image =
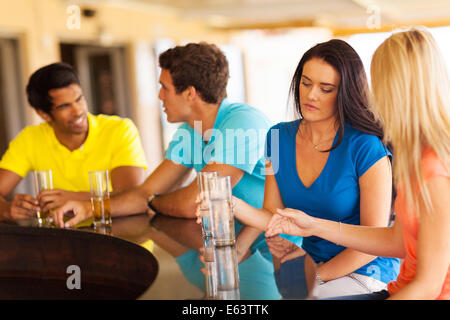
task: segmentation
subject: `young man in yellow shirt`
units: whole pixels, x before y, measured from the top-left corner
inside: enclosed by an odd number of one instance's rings
[[[90,114],[77,76],[71,66],[61,63],[55,63],[37,70],[30,78],[27,87],[27,96],[30,104],[44,121],[38,125],[25,127],[11,142],[0,162],[0,220],[15,220],[36,217],[36,211],[43,207],[53,210],[69,200],[89,200],[89,183],[88,172],[96,170],[109,170],[112,188],[114,193],[139,185],[144,181],[144,171],[147,165],[137,129],[131,120],[112,116]],[[6,201],[6,197],[10,195],[21,180],[31,171],[52,169],[54,189],[42,192],[37,199],[27,194],[15,194],[11,202]]]

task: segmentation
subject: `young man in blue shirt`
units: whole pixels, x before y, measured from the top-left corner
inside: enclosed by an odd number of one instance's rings
[[[115,216],[144,212],[149,201],[153,210],[175,217],[196,218],[198,188],[196,181],[184,187],[171,191],[192,169],[196,171],[217,171],[222,176],[230,176],[233,189],[233,195],[256,207],[262,207],[264,194],[264,146],[265,136],[271,124],[263,113],[254,108],[242,103],[231,103],[227,98],[226,88],[229,76],[228,63],[223,53],[214,45],[203,43],[183,45],[167,50],[158,58],[162,69],[160,77],[161,88],[159,95],[169,122],[182,124],[176,132],[161,163],[142,185],[111,198],[111,214]],[[272,263],[261,255],[260,251],[265,252],[266,244],[260,230],[244,226],[236,221],[238,260],[242,261],[246,257],[251,256],[240,265],[241,294],[242,299],[276,299],[280,297],[274,281]],[[91,215],[90,203],[69,202],[56,212],[60,225],[64,226],[62,219],[65,212],[73,210],[76,216],[65,223],[67,228]],[[203,282],[205,277],[201,275],[198,254],[192,250],[177,259],[181,267],[186,264],[192,270],[192,265],[199,265],[196,279]],[[238,243],[247,243],[241,248]]]

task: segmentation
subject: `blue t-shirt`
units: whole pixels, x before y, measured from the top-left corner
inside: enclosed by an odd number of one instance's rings
[[[385,156],[391,157],[391,153],[376,136],[364,133],[352,127],[349,123],[345,124],[343,138],[338,147],[332,150],[322,171],[310,187],[305,187],[298,175],[296,164],[296,136],[301,120],[281,123],[274,126],[269,130],[266,141],[266,156],[273,166],[278,187],[285,207],[300,210],[314,217],[356,225],[360,225],[360,196],[359,179],[372,165]],[[394,258],[387,258],[379,257],[354,272],[373,277],[385,283],[396,279],[399,269],[399,260]],[[302,248],[314,259],[316,263],[329,261],[346,248],[318,237],[305,237],[303,241]],[[334,139],[333,146],[337,142],[339,135],[339,130]]]
[[[206,144],[201,135],[201,123],[194,123],[194,128],[190,127],[187,123],[183,123],[176,131],[165,154],[165,158],[190,168],[194,168],[199,173],[208,163],[214,162],[231,165],[244,171],[244,175],[236,186],[232,189],[232,194],[256,208],[262,208],[264,197],[265,172],[264,149],[266,134],[271,125],[267,117],[260,111],[248,105],[240,103],[231,103],[225,98],[220,105],[211,134],[210,140]],[[251,247],[252,253],[258,247],[267,247],[262,233]],[[243,225],[239,221],[235,220],[236,235]]]
[[[175,133],[166,152],[165,158],[200,172],[210,161],[234,166],[244,171],[244,175],[232,191],[233,195],[245,201],[256,208],[261,208],[263,204],[265,176],[264,145],[266,134],[271,125],[266,116],[256,109],[245,104],[237,103],[230,103],[226,98],[220,105],[208,144],[204,141],[201,135],[200,123],[194,123],[194,129],[186,123],[182,124]],[[270,254],[263,233],[254,242],[250,248],[253,255],[239,265],[239,272],[241,299],[279,299],[280,297],[273,274],[273,267]],[[191,250],[176,259],[182,271],[188,280],[201,289],[205,291],[205,277],[200,271],[201,264],[197,252]],[[235,219],[235,229],[236,235],[242,227],[241,223]]]

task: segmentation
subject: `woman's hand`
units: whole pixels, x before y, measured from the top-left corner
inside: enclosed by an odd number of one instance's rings
[[[270,238],[266,238],[267,243],[270,251],[272,255],[280,259],[280,263],[283,263],[301,256],[305,255],[306,253],[305,251],[290,241],[279,236],[275,236]]]
[[[302,211],[288,208],[285,209],[277,209],[277,213],[273,216],[268,225],[266,232],[266,237],[271,237],[282,233],[297,236],[308,237],[312,235],[312,231],[311,230],[315,219],[306,214]]]

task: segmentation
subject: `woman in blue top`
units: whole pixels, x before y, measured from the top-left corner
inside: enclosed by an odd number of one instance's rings
[[[258,210],[235,198],[235,216],[244,223],[264,230],[273,214],[280,208],[295,208],[312,216],[351,224],[384,227],[388,225],[391,211],[392,189],[391,153],[382,143],[383,131],[369,107],[367,81],[362,62],[355,50],[342,40],[331,40],[317,45],[306,52],[300,61],[292,81],[291,90],[300,119],[292,122],[279,123],[270,129],[266,142],[267,154],[265,192],[263,209]],[[278,237],[267,239],[274,258],[275,272],[278,288],[284,298],[301,298],[309,294],[321,298],[382,290],[390,280],[394,280],[398,273],[399,263],[397,259],[375,257],[346,248],[317,237],[304,238],[300,248],[298,239],[284,237],[296,243]],[[313,292],[311,283],[318,283]],[[280,259],[281,265],[275,259]]]

